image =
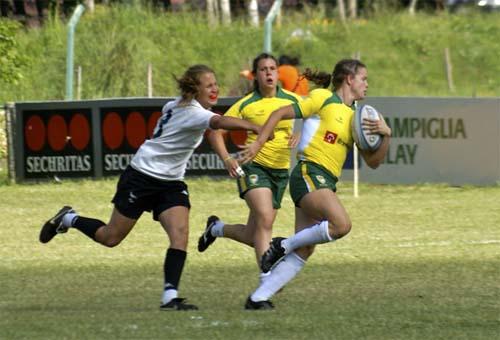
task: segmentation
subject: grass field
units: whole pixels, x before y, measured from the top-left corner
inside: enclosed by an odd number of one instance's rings
[[[243,222],[248,212],[243,202],[236,198],[234,183],[229,180],[188,179],[192,202],[189,256],[179,292],[201,308],[194,312],[162,312],[158,310],[162,284],[162,263],[168,242],[161,228],[146,214],[126,240],[118,248],[108,249],[92,242],[74,229],[44,246],[37,241],[40,225],[63,204],[71,204],[82,214],[107,219],[112,207],[109,201],[114,192],[115,180],[88,181],[0,186],[0,339],[346,339],[499,339],[500,330],[500,187],[450,187],[442,185],[397,186],[362,184],[359,199],[353,198],[351,183],[340,183],[339,195],[353,219],[353,230],[349,236],[335,243],[320,246],[301,274],[273,299],[277,310],[268,312],[242,310],[244,301],[257,284],[257,272],[252,249],[228,240],[220,239],[203,255],[196,252],[196,240],[203,229],[207,215],[215,213],[228,222]],[[289,235],[292,229],[293,207],[287,195],[275,226],[275,235]]]

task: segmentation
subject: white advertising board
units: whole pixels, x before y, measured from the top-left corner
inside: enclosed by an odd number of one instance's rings
[[[363,102],[372,105],[382,113],[391,127],[393,135],[389,151],[383,164],[377,169],[373,170],[362,164],[360,171],[360,181],[378,183],[421,183],[430,182],[457,185],[471,184],[476,185],[488,185],[500,183],[500,99],[426,98],[416,98],[378,97],[367,99]],[[346,179],[352,178],[352,170],[345,170],[342,177]]]

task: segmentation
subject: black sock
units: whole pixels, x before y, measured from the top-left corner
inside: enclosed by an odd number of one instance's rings
[[[178,289],[180,279],[184,265],[187,254],[186,251],[181,250],[177,249],[169,248],[166,253],[164,264],[164,276],[165,290],[170,289]]]
[[[95,241],[95,235],[97,230],[101,227],[106,225],[106,223],[96,219],[79,216],[78,216],[73,220],[72,227],[73,227],[77,229],[83,233],[87,236]]]

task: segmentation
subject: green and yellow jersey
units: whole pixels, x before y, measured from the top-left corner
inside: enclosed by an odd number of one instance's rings
[[[309,97],[293,105],[295,113],[297,118],[303,118],[304,121],[301,138],[298,148],[298,159],[309,161],[316,163],[328,170],[339,179],[348,151],[352,148],[353,140],[351,129],[351,123],[354,112],[354,107],[350,107],[342,103],[342,101],[337,95],[326,89],[316,89],[311,92]]]
[[[268,98],[262,97],[258,91],[254,91],[236,102],[224,115],[243,119],[259,125],[264,125],[272,112],[282,107],[299,102],[301,97],[278,86],[276,96]],[[253,161],[263,166],[274,169],[288,169],[290,166],[290,149],[288,145],[290,135],[292,134],[293,124],[293,120],[283,120],[278,123],[274,130],[274,139],[266,142]],[[246,144],[254,142],[258,136],[249,132]]]

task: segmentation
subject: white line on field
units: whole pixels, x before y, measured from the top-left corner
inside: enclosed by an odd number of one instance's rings
[[[415,247],[428,246],[449,246],[455,244],[481,245],[490,244],[500,244],[500,240],[479,240],[477,241],[464,241],[457,243],[456,243],[449,241],[432,242],[422,243],[417,242],[413,243],[409,243],[399,244],[394,247],[407,248]]]

